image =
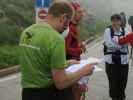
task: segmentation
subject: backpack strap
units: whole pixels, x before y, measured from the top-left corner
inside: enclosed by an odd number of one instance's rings
[[[125,29],[126,28],[122,27],[122,36],[125,36]]]
[[[106,27],[110,29],[110,34],[113,39],[114,33],[114,31],[111,25],[110,26]]]

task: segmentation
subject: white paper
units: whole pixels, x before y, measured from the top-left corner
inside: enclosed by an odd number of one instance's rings
[[[100,64],[104,62],[103,59],[94,58],[90,57],[92,58],[88,58],[87,60],[82,60],[81,59],[80,64],[76,64],[69,66],[66,70],[66,72],[71,73],[75,72],[82,68],[86,65],[88,64],[92,64],[96,65]],[[98,70],[97,66],[94,70],[95,73],[95,70]]]
[[[80,79],[78,83],[82,85],[83,84],[88,84],[88,83],[90,76],[84,76],[84,77]],[[96,66],[94,66],[94,70],[93,73],[102,71],[104,70]]]
[[[85,65],[90,64],[94,64],[95,65],[94,68],[94,72],[93,70],[94,74],[96,72],[102,71],[102,69],[97,66],[95,66],[104,62],[104,61],[105,60],[101,59],[90,57],[92,58],[89,58],[85,60],[81,60],[80,63],[81,64],[75,64],[70,66],[66,69],[66,73],[69,73],[67,74],[72,73],[73,73],[79,70],[85,66]],[[81,84],[87,84],[90,76],[86,76],[82,78],[81,78],[78,83]]]

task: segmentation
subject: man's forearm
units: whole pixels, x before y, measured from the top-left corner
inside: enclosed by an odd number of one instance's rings
[[[54,71],[53,74],[53,78],[55,81],[56,87],[59,89],[63,89],[68,87],[78,82],[82,77],[87,75],[87,73],[90,73],[88,71],[84,69],[81,69],[77,71],[78,72],[72,73],[70,74],[69,72],[69,74],[64,71],[60,72],[59,70]],[[58,75],[55,74],[59,73],[58,74]],[[91,71],[90,72],[91,74]]]
[[[67,74],[66,72],[66,76],[67,78],[65,82],[64,80],[64,84],[65,88],[66,88],[78,82],[82,77],[86,75],[86,72],[82,70],[80,70],[75,73]]]

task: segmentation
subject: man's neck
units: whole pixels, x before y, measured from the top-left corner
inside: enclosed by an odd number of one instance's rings
[[[57,31],[58,31],[57,25],[53,23],[55,22],[51,20],[47,20],[47,22],[51,27]]]

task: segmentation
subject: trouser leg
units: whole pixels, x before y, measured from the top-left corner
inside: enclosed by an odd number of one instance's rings
[[[128,64],[126,65],[121,65],[120,70],[120,80],[119,85],[120,83],[119,87],[120,86],[119,94],[120,98],[119,96],[120,100],[124,100],[126,98],[125,91],[127,85],[128,75],[129,65]]]
[[[109,93],[110,97],[114,99],[118,98],[119,94],[119,68],[116,68],[118,67],[114,64],[106,64],[106,73],[108,78],[109,84]]]
[[[127,65],[115,64],[110,65],[112,64],[106,64],[106,71],[109,82],[109,91],[110,97],[114,100],[124,100],[126,98],[125,93],[125,91],[127,83],[128,77],[128,73],[129,67],[127,63]]]

